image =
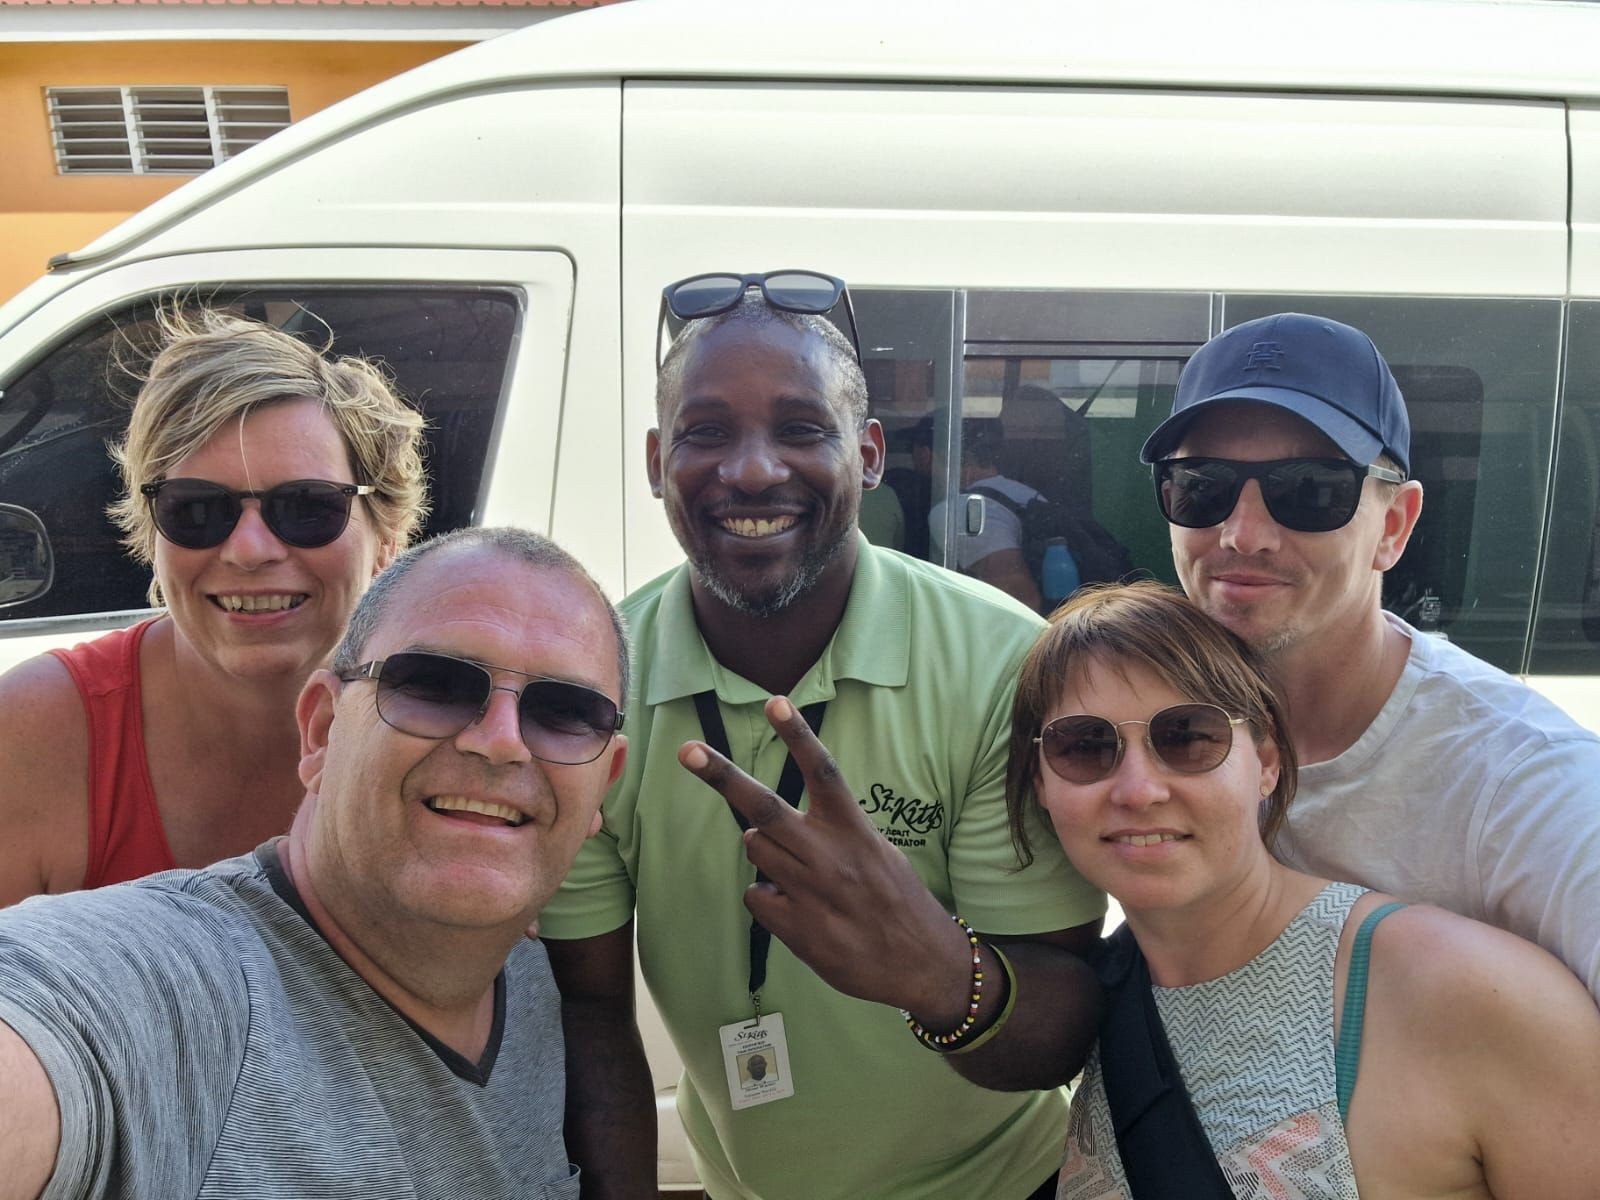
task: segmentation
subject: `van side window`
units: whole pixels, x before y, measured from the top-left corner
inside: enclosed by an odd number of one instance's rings
[[[1555,474],[1552,486],[1548,538],[1530,666],[1532,674],[1600,674],[1600,301],[1573,301],[1568,308],[1566,376],[1561,408]]]
[[[942,461],[951,395],[955,293],[944,290],[919,291],[877,289],[852,292],[861,336],[871,415],[883,425],[888,453],[884,478],[879,487],[864,494],[860,523],[867,539],[919,558],[930,558],[929,511],[943,495],[946,479],[935,468],[935,460]]]
[[[887,484],[895,489],[906,513],[907,551],[982,579],[1045,612],[1083,583],[1120,578],[1139,569],[1172,580],[1166,529],[1151,499],[1149,474],[1136,460],[1142,440],[1167,413],[1180,364],[1208,335],[1212,300],[1207,295],[996,291],[900,292],[864,289],[857,294],[874,413],[885,425],[889,451]],[[892,351],[892,360],[870,357]]]
[[[874,414],[885,424],[889,449],[887,480],[904,510],[907,551],[993,582],[1045,611],[1077,585],[1137,570],[1174,583],[1167,526],[1155,508],[1149,470],[1137,461],[1142,441],[1169,412],[1178,373],[1193,351],[1218,329],[1286,309],[1330,316],[1369,332],[1390,362],[1408,401],[1413,428],[1412,471],[1426,489],[1422,518],[1404,558],[1385,578],[1384,604],[1420,628],[1449,638],[1508,671],[1527,671],[1536,564],[1546,515],[1563,309],[1559,300],[983,290],[909,291],[862,289],[856,293]],[[1568,395],[1534,671],[1600,671],[1600,302],[1571,303]],[[973,530],[971,496],[982,497],[983,527]]]
[[[117,494],[118,479],[105,444],[121,435],[157,330],[154,315],[160,299],[153,297],[99,317],[0,387],[0,500],[34,511],[48,531],[56,561],[55,584],[43,598],[0,611],[5,620],[95,614],[145,608],[149,573],[129,558],[104,510]],[[218,293],[208,302],[301,334],[339,354],[358,354],[377,359],[392,373],[401,394],[428,417],[425,449],[433,508],[424,535],[471,524],[479,512],[488,456],[521,312],[520,298],[506,289],[275,287]]]

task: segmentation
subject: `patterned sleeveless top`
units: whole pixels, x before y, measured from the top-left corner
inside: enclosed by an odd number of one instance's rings
[[[1315,897],[1259,956],[1219,979],[1179,988],[1153,988],[1155,999],[1196,1114],[1237,1200],[1359,1200],[1337,1099],[1333,1010],[1335,963],[1342,929],[1356,900],[1367,890],[1353,885],[1333,882]],[[1056,1200],[1127,1200],[1130,1194],[1117,1147],[1095,1048],[1072,1106],[1067,1151]]]

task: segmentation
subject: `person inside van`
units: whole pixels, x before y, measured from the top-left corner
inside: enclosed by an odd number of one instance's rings
[[[957,569],[1004,591],[1037,612],[1044,601],[1039,578],[1026,559],[1023,515],[1030,504],[1044,499],[1037,489],[1001,474],[999,464],[1005,434],[999,418],[975,418],[962,421],[961,466],[962,501],[974,493],[986,499],[983,529],[975,535],[958,529],[955,558]],[[943,551],[946,504],[942,501],[933,505],[929,514],[930,539],[936,555]],[[1070,586],[1054,598],[1058,601],[1071,591]]]
[[[621,606],[636,640],[637,672],[628,711],[635,752],[604,805],[604,825],[540,920],[564,1003],[568,1040],[569,1144],[584,1173],[638,1188],[654,1186],[653,1095],[632,1012],[634,920],[643,975],[686,1067],[676,1102],[701,1181],[714,1200],[1021,1200],[1054,1195],[1066,1109],[1059,1090],[990,1091],[971,1083],[1005,1064],[1041,1072],[1085,1055],[1099,1020],[1099,987],[1078,954],[1095,945],[1104,901],[1052,850],[1019,872],[1007,828],[1002,784],[1013,679],[1042,621],[995,590],[866,541],[856,527],[862,491],[879,484],[885,442],[869,411],[858,351],[822,314],[849,303],[840,280],[783,276],[704,276],[665,288],[664,304],[687,322],[659,371],[657,425],[646,438],[647,472],[688,562],[636,591]],[[778,916],[748,859],[762,843],[682,761],[730,787],[708,756],[795,816],[807,802],[821,870]],[[825,805],[786,745],[810,721],[838,762]],[[770,1068],[754,1085],[739,1070],[758,1051]]]
[[[903,550],[915,558],[928,559],[930,549],[930,532],[927,518],[932,504],[934,453],[933,445],[934,421],[929,415],[888,436],[888,444],[891,449],[899,445],[909,465],[887,467],[881,485],[895,492],[903,513],[905,526]]]
[[[1422,486],[1409,478],[1410,426],[1406,405],[1387,363],[1366,333],[1325,318],[1285,312],[1239,325],[1208,341],[1182,369],[1170,418],[1154,431],[1141,451],[1154,473],[1157,502],[1170,527],[1174,564],[1185,591],[1202,609],[1264,654],[1285,687],[1290,736],[1301,764],[1298,799],[1275,849],[1286,864],[1310,874],[1355,882],[1480,919],[1536,942],[1565,962],[1600,997],[1600,739],[1523,684],[1444,639],[1421,633],[1382,607],[1383,574],[1400,560],[1422,507]]]
[[[154,567],[150,599],[166,611],[137,625],[23,663],[0,678],[0,706],[8,715],[0,747],[0,823],[8,832],[0,858],[0,902],[115,883],[176,867],[196,867],[246,851],[286,829],[301,797],[294,702],[309,674],[325,664],[368,581],[408,543],[426,511],[420,416],[397,396],[378,368],[358,358],[329,358],[304,341],[257,322],[205,311],[167,316],[164,340],[137,395],[125,440],[113,449],[126,486],[112,512],[135,559]]]
[[[1101,971],[1112,990],[1110,1015],[1073,1102],[1067,1158],[1057,1195],[1065,1200],[1154,1196],[1211,1197],[1524,1196],[1569,1200],[1593,1196],[1600,1171],[1600,1016],[1581,983],[1551,954],[1500,929],[1278,864],[1267,847],[1295,800],[1296,756],[1285,712],[1263,658],[1172,589],[1147,583],[1084,590],[1059,610],[1021,668],[1012,727],[1008,804],[1019,842],[1027,844],[1027,819],[1042,805],[1072,863],[1122,904],[1127,925],[1110,940]],[[1159,1062],[1175,1089],[1156,1095],[1143,1088],[1143,1068]]]

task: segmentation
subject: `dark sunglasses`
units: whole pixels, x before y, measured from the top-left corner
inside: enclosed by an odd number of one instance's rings
[[[140,493],[148,498],[154,523],[161,534],[175,545],[196,550],[219,546],[232,534],[242,514],[244,499],[259,500],[263,521],[279,540],[290,546],[309,549],[326,545],[337,539],[346,528],[355,496],[373,494],[375,487],[310,479],[289,481],[263,491],[233,490],[213,482],[191,478],[176,478],[141,485]]]
[[[1222,523],[1232,513],[1247,480],[1257,480],[1267,511],[1278,525],[1300,532],[1329,532],[1345,526],[1354,516],[1360,501],[1364,479],[1369,476],[1397,484],[1405,481],[1402,473],[1377,465],[1363,466],[1350,460],[1334,458],[1290,458],[1258,462],[1247,462],[1214,458],[1192,457],[1161,460],[1152,465],[1157,499],[1162,514],[1170,523],[1187,528],[1208,528]]]
[[[1120,731],[1124,725],[1145,725],[1145,744],[1166,767],[1183,774],[1199,774],[1213,770],[1227,759],[1233,743],[1233,727],[1248,723],[1248,718],[1231,718],[1223,709],[1211,704],[1193,703],[1171,706],[1156,713],[1147,721],[1112,722],[1105,718],[1086,714],[1059,717],[1047,724],[1033,741],[1039,746],[1042,759],[1056,775],[1069,783],[1086,784],[1101,781],[1114,773],[1124,756],[1125,742]]]
[[[662,362],[662,334],[668,313],[683,322],[717,315],[729,311],[738,305],[749,288],[759,288],[766,303],[773,308],[796,313],[819,315],[828,313],[842,300],[858,364],[863,362],[856,320],[847,286],[842,279],[816,272],[792,269],[745,275],[722,272],[697,275],[667,285],[663,290],[657,321],[656,363]]]
[[[554,764],[576,765],[591,762],[600,755],[623,724],[624,715],[609,697],[585,686],[498,667],[493,670],[522,676],[528,681],[516,688],[495,686],[489,666],[439,653],[412,651],[369,662],[339,676],[347,682],[362,679],[376,680],[376,712],[387,725],[411,736],[435,740],[452,738],[483,717],[494,691],[508,691],[517,696],[521,736],[529,752],[537,759]]]

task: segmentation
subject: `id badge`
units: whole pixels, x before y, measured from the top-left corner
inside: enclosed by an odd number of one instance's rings
[[[720,1027],[719,1033],[732,1109],[739,1110],[787,1098],[794,1095],[782,1015],[774,1012],[762,1014],[758,1021],[742,1021]]]

